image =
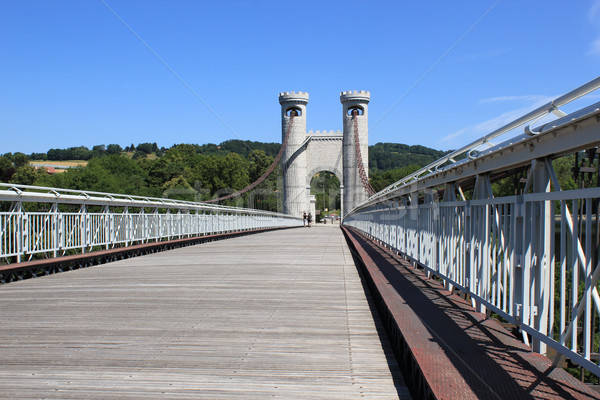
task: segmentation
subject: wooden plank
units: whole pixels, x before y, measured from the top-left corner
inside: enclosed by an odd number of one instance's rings
[[[159,399],[264,399],[269,397],[307,399],[389,399],[409,396],[387,341],[380,338],[380,322],[373,317],[356,268],[339,227],[320,226],[311,228],[269,232],[188,247],[60,274],[0,286],[0,390],[3,398],[20,399],[46,398],[51,399]]]
[[[220,240],[238,236],[269,231],[275,229],[288,229],[286,228],[260,228],[246,231],[240,231],[223,233],[219,233],[168,240],[156,241],[131,245],[124,247],[116,247],[111,249],[90,251],[86,253],[79,253],[65,256],[61,256],[10,264],[0,265],[0,272],[11,272],[29,269],[42,268],[49,265],[58,265],[62,264],[66,265],[73,262],[80,262],[97,259],[101,262],[103,258],[115,255],[132,255],[147,251],[161,251],[169,248],[180,247],[215,240]]]

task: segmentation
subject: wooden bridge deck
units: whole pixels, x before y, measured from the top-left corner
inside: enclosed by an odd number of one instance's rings
[[[275,231],[194,246],[120,261],[90,268],[8,284],[0,286],[0,397],[14,399],[195,399],[270,398],[305,399],[373,399],[410,398],[386,339],[378,334],[379,321],[373,317],[350,253],[338,226],[321,227]]]

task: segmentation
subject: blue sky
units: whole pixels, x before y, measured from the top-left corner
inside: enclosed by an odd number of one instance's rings
[[[44,152],[50,148],[116,143],[123,146],[152,141],[167,147],[177,143],[218,143],[229,138],[273,142],[281,141],[279,91],[308,91],[307,129],[336,131],[343,126],[339,92],[347,90],[370,90],[372,97],[369,110],[370,144],[381,142],[419,144],[440,149],[458,148],[521,114],[598,76],[600,69],[600,1],[596,0],[482,0],[298,2],[258,1],[0,0],[0,152]],[[593,95],[582,104],[600,100]]]

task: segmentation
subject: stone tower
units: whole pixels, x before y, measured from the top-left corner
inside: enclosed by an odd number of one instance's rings
[[[279,94],[279,101],[281,105],[282,129],[282,144],[289,129],[289,135],[287,145],[281,159],[283,175],[283,212],[300,218],[304,212],[309,212],[310,201],[309,199],[310,191],[307,192],[306,185],[306,152],[301,149],[306,138],[306,108],[309,98],[308,92],[285,92]]]
[[[309,95],[305,92],[286,92],[278,94],[281,107],[282,129],[282,142],[289,132],[288,141],[281,158],[281,164],[283,179],[283,213],[299,217],[304,213],[312,212],[314,217],[314,199],[311,204],[310,188],[311,180],[315,174],[325,170],[332,173],[340,180],[342,217],[369,196],[361,180],[356,151],[355,130],[357,130],[361,157],[365,172],[368,172],[368,105],[370,98],[370,93],[366,91],[350,91],[339,94],[343,107],[343,131],[306,131],[306,112]]]
[[[361,180],[355,141],[355,130],[358,129],[358,135],[359,147],[364,170],[368,178],[368,104],[370,100],[370,93],[367,91],[346,91],[341,93],[340,98],[343,108],[343,170],[344,192],[342,209],[343,215],[368,198],[368,192]]]

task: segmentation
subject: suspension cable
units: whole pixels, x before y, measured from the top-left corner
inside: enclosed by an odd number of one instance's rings
[[[294,114],[292,111],[290,118],[287,130],[281,147],[273,162],[260,178],[255,181],[246,187],[240,190],[230,194],[214,199],[203,201],[206,203],[210,203],[222,201],[228,199],[239,196],[250,190],[254,188],[264,181],[273,171],[280,160],[287,145],[288,140],[293,124]]]
[[[369,196],[370,196],[376,193],[375,189],[371,185],[364,167],[361,154],[360,147],[358,128],[358,124],[357,115],[353,113],[352,117],[354,128],[354,133],[355,149],[360,178],[362,184],[367,191]]]

